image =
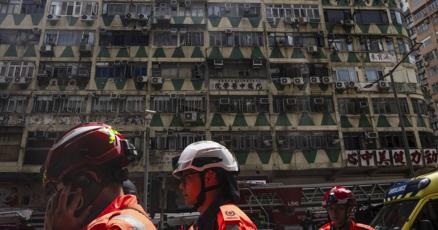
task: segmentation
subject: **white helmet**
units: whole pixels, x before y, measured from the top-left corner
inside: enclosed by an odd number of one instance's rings
[[[227,148],[220,144],[216,142],[212,141],[201,141],[190,144],[183,151],[179,157],[177,162],[175,162],[173,174],[176,178],[180,178],[182,172],[190,170],[198,172],[202,172],[207,169],[214,168],[221,168],[228,172],[233,173],[233,172],[237,173],[239,171],[238,164],[235,158],[231,152]]]

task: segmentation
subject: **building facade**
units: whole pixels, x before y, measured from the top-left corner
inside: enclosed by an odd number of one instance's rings
[[[411,39],[423,44],[417,53],[416,58],[419,75],[418,73],[420,84],[422,85],[428,106],[431,112],[430,114],[432,127],[436,133],[437,127],[437,105],[436,107],[437,100],[438,85],[436,78],[438,75],[437,67],[438,53],[438,2],[433,0],[427,1],[407,1],[408,9],[406,13],[408,34],[410,35]]]
[[[389,77],[369,86],[393,68],[409,51],[410,40],[404,27],[399,2],[394,0],[295,0],[232,0],[105,1],[27,0],[9,0],[0,2],[0,170],[2,174],[3,206],[20,206],[43,207],[44,201],[41,189],[39,171],[50,147],[63,131],[81,122],[102,121],[112,125],[130,139],[143,152],[146,139],[150,158],[152,207],[166,207],[169,211],[181,208],[176,190],[177,182],[170,177],[171,159],[194,141],[209,139],[222,143],[234,152],[240,165],[242,180],[258,180],[288,185],[397,178],[407,176],[407,170],[397,109]],[[437,155],[426,104],[418,82],[416,66],[406,58],[394,73],[394,87],[399,94],[411,159],[416,170],[428,170],[437,166]],[[143,184],[143,163],[131,167],[131,173],[140,189]],[[145,117],[145,109],[158,111],[148,123]],[[312,205],[320,205],[323,189],[315,187],[318,196]],[[436,66],[436,60],[428,66]]]

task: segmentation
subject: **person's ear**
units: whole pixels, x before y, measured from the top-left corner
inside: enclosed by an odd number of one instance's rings
[[[204,181],[206,186],[216,185],[218,183],[217,178],[217,174],[212,170],[207,170],[204,175]]]

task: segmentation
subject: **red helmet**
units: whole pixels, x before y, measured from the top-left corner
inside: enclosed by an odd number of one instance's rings
[[[120,133],[107,124],[95,122],[81,124],[69,130],[53,145],[49,152],[43,168],[43,182],[46,186],[48,182],[60,182],[68,174],[76,172],[87,167],[99,165],[113,161],[119,162],[121,168],[128,165],[131,161],[135,160],[137,153],[133,145],[128,142]]]
[[[322,206],[325,207],[329,204],[351,204],[351,206],[354,202],[354,198],[352,192],[348,189],[342,186],[336,186],[327,191],[324,194]]]

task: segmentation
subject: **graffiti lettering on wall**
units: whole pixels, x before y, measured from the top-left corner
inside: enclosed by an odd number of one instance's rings
[[[21,185],[9,183],[0,183],[0,207],[44,207],[44,198],[45,200],[44,194],[45,194],[40,184],[27,184]]]
[[[84,116],[71,116],[55,115],[45,114],[43,115],[32,115],[27,117],[26,120],[26,124],[29,125],[70,125],[70,126],[78,124],[86,120]]]
[[[117,117],[111,116],[91,116],[88,120],[86,116],[68,115],[53,115],[49,114],[33,115],[26,116],[20,115],[10,115],[6,114],[4,115],[0,115],[0,125],[8,126],[41,125],[66,125],[71,126],[76,125],[82,122],[93,121],[99,121],[108,123],[112,125],[144,125],[144,120],[142,116],[138,115],[121,116]]]
[[[397,149],[393,150],[351,150],[345,151],[345,158],[347,161],[347,166],[352,167],[356,167],[363,166],[361,167],[376,166],[380,167],[389,166],[404,166],[407,164],[406,161],[405,153],[403,149]],[[424,149],[423,152],[419,149],[410,149],[410,154],[411,160],[413,165],[436,165],[438,162],[438,154],[436,149]]]
[[[0,116],[0,125],[9,126],[24,126],[25,122],[25,116],[19,115],[13,115],[3,114],[1,115]]]
[[[265,90],[266,88],[266,80],[254,79],[211,79],[210,82],[210,89],[215,90],[235,90],[252,91]]]

